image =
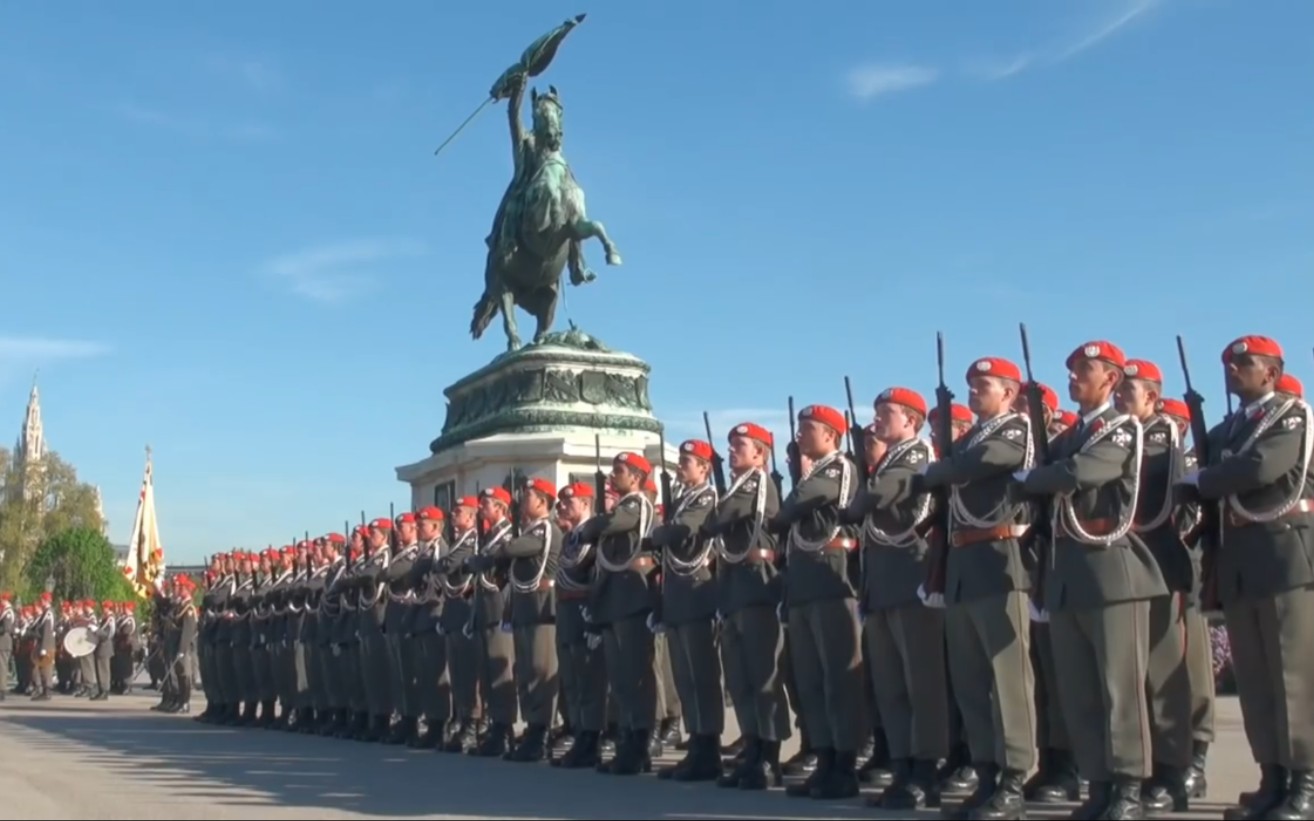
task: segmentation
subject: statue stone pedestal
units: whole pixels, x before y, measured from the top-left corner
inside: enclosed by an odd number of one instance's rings
[[[609,472],[612,458],[621,451],[641,452],[657,467],[662,426],[653,414],[648,392],[650,365],[631,354],[609,351],[594,340],[574,329],[563,334],[553,334],[547,341],[505,354],[446,388],[447,414],[441,435],[430,444],[431,455],[420,461],[396,468],[397,479],[410,485],[412,509],[433,504],[448,510],[453,500],[491,486],[508,486],[514,476],[547,478],[559,487],[575,480],[592,484],[597,465],[595,447],[600,444],[604,471]],[[667,444],[666,462],[672,471],[678,456],[678,445]]]

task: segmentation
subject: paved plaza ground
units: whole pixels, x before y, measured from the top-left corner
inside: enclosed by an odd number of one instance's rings
[[[182,717],[149,712],[157,696],[149,692],[98,702],[63,697],[41,704],[12,696],[0,705],[0,818],[34,819],[437,818],[723,818],[877,818],[883,815],[856,802],[818,802],[785,798],[782,792],[744,793],[709,786],[670,784],[651,777],[621,778],[551,768],[270,731],[210,727]],[[1241,728],[1236,699],[1222,699],[1219,706],[1220,739],[1209,762],[1210,796],[1188,817],[1217,818],[1242,789],[1252,789],[1257,778]],[[1033,818],[1064,818],[1070,809],[1059,807],[1053,813],[1031,812]]]

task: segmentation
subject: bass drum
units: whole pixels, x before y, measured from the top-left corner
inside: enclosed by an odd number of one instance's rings
[[[96,640],[92,638],[90,628],[83,626],[70,628],[63,640],[64,649],[72,658],[80,658],[92,653],[96,647]]]

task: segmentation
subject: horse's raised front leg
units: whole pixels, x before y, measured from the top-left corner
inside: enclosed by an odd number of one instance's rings
[[[573,239],[568,241],[568,263],[571,284],[577,286],[594,281],[596,277],[595,273],[588,269],[584,257],[582,241]]]
[[[581,218],[574,223],[572,227],[573,235],[576,240],[581,242],[590,238],[597,238],[603,246],[606,253],[606,264],[617,267],[623,263],[620,254],[608,235],[602,222]]]
[[[509,289],[504,289],[500,295],[501,303],[501,312],[503,316],[504,330],[507,337],[507,351],[514,351],[521,347],[521,341],[518,334],[518,329],[515,317],[516,306],[514,296]]]

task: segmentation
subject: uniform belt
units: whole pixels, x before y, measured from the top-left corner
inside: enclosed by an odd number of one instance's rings
[[[1314,500],[1302,499],[1279,519],[1306,514],[1314,511]],[[1238,528],[1261,523],[1238,516],[1235,511],[1228,508],[1226,516],[1228,526]]]
[[[590,590],[568,590],[563,588],[558,590],[556,595],[559,601],[579,601],[588,599],[590,595]]]
[[[1117,529],[1118,522],[1115,518],[1103,517],[1079,521],[1080,529],[1088,535],[1098,537],[1105,536]],[[1078,534],[1072,533],[1066,528],[1064,530],[1074,536]]]
[[[856,549],[858,545],[858,540],[853,538],[845,537],[837,537],[824,544],[823,549],[850,551]]]
[[[754,563],[774,564],[776,559],[776,551],[768,548],[749,548],[743,555],[744,559]]]
[[[956,548],[987,542],[999,541],[1019,538],[1027,532],[1029,525],[1008,524],[984,529],[954,529],[951,538],[951,545]]]
[[[555,585],[555,580],[553,579],[545,578],[540,580],[535,589],[539,592],[551,590]]]
[[[655,563],[652,557],[647,555],[640,555],[631,560],[626,569],[644,571],[653,568]]]

